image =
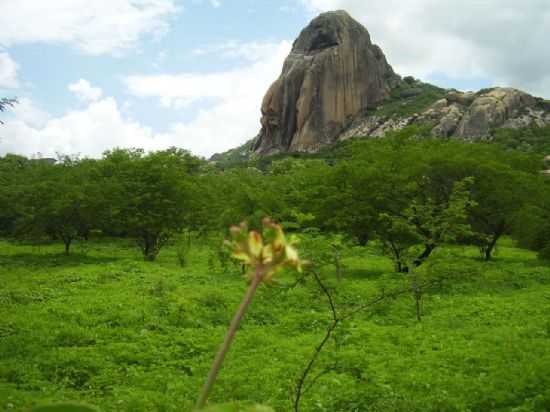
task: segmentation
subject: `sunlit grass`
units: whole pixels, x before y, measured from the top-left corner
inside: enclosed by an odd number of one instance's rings
[[[218,243],[194,241],[187,267],[180,268],[174,246],[162,251],[156,263],[144,262],[138,250],[128,241],[99,240],[75,247],[73,256],[64,256],[59,244],[36,246],[0,242],[0,410],[25,411],[37,401],[79,400],[100,406],[104,411],[190,411],[214,355],[245,288],[238,265],[225,272],[214,257]],[[437,251],[424,272],[446,278],[441,287],[425,294],[423,323],[416,323],[413,296],[406,295],[383,304],[343,324],[319,362],[318,372],[326,371],[306,395],[302,406],[305,411],[447,411],[470,410],[544,411],[550,408],[550,268],[528,251],[515,248],[510,239],[502,241],[493,262],[483,263],[476,248],[454,246]],[[280,287],[262,287],[246,318],[224,365],[212,395],[213,402],[236,401],[262,402],[282,412],[291,410],[290,390],[330,319],[329,307],[313,282],[307,281],[289,289],[296,276],[283,273]],[[323,271],[326,282],[334,292],[339,309],[371,299],[383,287],[407,286],[404,275],[392,273],[392,261],[379,254],[375,244],[364,249],[356,247],[344,261],[343,283],[338,284],[329,265]]]

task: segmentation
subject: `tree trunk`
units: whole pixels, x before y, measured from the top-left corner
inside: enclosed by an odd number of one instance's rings
[[[360,246],[365,246],[367,245],[369,240],[369,235],[366,233],[364,233],[358,236],[358,241]]]
[[[430,244],[426,244],[424,250],[421,255],[416,258],[413,262],[413,268],[414,268],[418,267],[424,263],[424,262],[431,254],[436,247],[436,245]],[[411,268],[407,265],[405,266],[401,266],[401,270],[400,269],[399,273],[407,273],[411,272]],[[401,265],[401,262],[397,262],[400,264]]]
[[[143,240],[143,245],[142,249],[144,257],[144,260],[149,261],[153,261],[156,259],[157,251],[156,246],[155,248],[156,242],[154,238],[154,237],[147,234],[148,235],[144,235]]]
[[[500,225],[498,229],[494,232],[490,242],[485,250],[485,261],[490,261],[492,258],[492,253],[498,241],[502,235],[504,231],[503,225]]]
[[[145,260],[150,262],[155,261],[156,257],[156,254],[154,252],[150,252],[144,255],[144,257]]]
[[[396,267],[397,273],[402,273],[406,272],[405,268],[404,268],[402,263],[399,259],[396,263]]]
[[[422,292],[419,286],[418,281],[416,274],[417,273],[412,273],[412,287],[415,300],[416,312],[416,317],[418,322],[421,322],[422,318],[422,307],[421,303],[422,299]]]
[[[395,264],[395,268],[398,274],[399,273],[403,273],[408,271],[408,269],[403,267],[403,264],[401,260],[401,254],[399,248],[394,244],[396,243],[389,241],[390,247],[393,254],[393,259]]]
[[[72,242],[72,238],[64,238],[63,240],[65,248],[64,247],[65,255],[69,255],[70,253],[70,247]]]
[[[420,256],[414,261],[414,266],[417,267],[421,265],[431,254],[436,247],[435,245],[431,244],[426,244],[424,250]]]

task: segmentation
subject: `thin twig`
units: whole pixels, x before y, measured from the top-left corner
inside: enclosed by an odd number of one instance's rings
[[[351,318],[358,313],[378,304],[387,299],[393,299],[399,296],[410,292],[410,287],[400,289],[388,294],[382,289],[380,296],[368,302],[353,309],[347,313],[339,316],[332,295],[321,279],[318,273],[313,271],[312,273],[321,290],[327,298],[330,308],[332,316],[332,321],[326,330],[324,337],[316,347],[309,361],[297,381],[294,393],[294,412],[299,412],[300,403],[303,396],[316,382],[319,378],[331,370],[325,370],[317,374],[306,386],[306,382],[321,352],[337,327],[340,323]],[[419,287],[425,287],[430,286],[437,282],[427,282]]]
[[[330,293],[321,280],[318,274],[314,270],[313,273],[316,281],[323,292],[327,297],[331,310],[333,319],[330,325],[327,329],[324,337],[321,342],[317,346],[313,354],[305,369],[303,371],[297,382],[294,395],[294,411],[299,412],[300,401],[305,391],[304,388],[307,378],[323,348],[330,338],[331,335],[338,325],[339,321],[333,299]]]

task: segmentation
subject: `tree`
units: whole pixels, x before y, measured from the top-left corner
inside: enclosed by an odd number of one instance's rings
[[[550,260],[550,183],[542,181],[536,197],[526,204],[521,209],[518,213],[512,229],[512,235],[518,240],[520,245],[539,252],[539,258]]]
[[[109,217],[105,223],[120,232],[135,238],[146,260],[154,261],[162,247],[171,239],[174,234],[180,232],[187,226],[191,225],[193,218],[192,211],[189,207],[189,197],[194,185],[192,174],[197,172],[199,164],[198,160],[185,151],[173,148],[172,149],[145,154],[142,150],[128,150],[118,149],[105,153],[102,165],[104,188],[109,200]]]
[[[8,154],[0,158],[0,234],[6,236],[14,235],[19,211],[18,202],[14,202],[14,199],[21,199],[21,189],[28,180],[25,177],[30,166],[30,161],[26,158],[22,156]]]
[[[349,172],[343,192],[342,201],[338,206],[345,209],[346,232],[356,235],[379,239],[385,253],[392,257],[397,271],[408,272],[411,265],[420,266],[442,242],[454,241],[470,232],[467,212],[474,202],[470,199],[470,189],[474,182],[463,170],[447,160],[448,153],[466,147],[425,138],[420,129],[410,128],[391,134],[382,142],[358,142],[350,160],[346,161]]]
[[[57,164],[52,164],[38,160],[31,161],[25,178],[25,182],[19,197],[19,206],[16,230],[19,235],[34,238],[39,238],[45,235],[63,241],[65,254],[70,254],[70,247],[76,238],[87,238],[91,229],[97,227],[104,206],[103,199],[99,194],[99,186],[100,182],[94,179],[95,162],[86,160],[84,161],[64,156]]]
[[[454,184],[452,191],[448,197],[439,199],[432,194],[433,184],[428,178],[425,178],[415,186],[416,197],[412,198],[408,207],[396,214],[386,213],[381,214],[376,233],[394,261],[397,270],[401,272],[407,272],[411,270],[409,262],[415,267],[422,265],[429,258],[433,251],[444,243],[452,242],[469,234],[471,229],[467,221],[468,210],[473,204],[470,197],[471,178],[467,178]]]
[[[490,260],[499,239],[510,231],[514,220],[520,207],[534,197],[541,187],[536,157],[514,152],[507,152],[494,145],[484,144],[463,144],[451,142],[433,145],[428,155],[423,173],[431,179],[434,194],[441,198],[447,197],[456,181],[472,176],[471,191],[472,204],[469,210],[468,220],[472,229],[467,238],[457,240],[478,246],[486,260]]]

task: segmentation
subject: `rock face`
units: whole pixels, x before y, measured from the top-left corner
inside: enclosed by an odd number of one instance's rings
[[[540,100],[524,92],[511,88],[494,88],[476,93],[469,92],[464,93],[453,90],[447,92],[443,98],[435,102],[425,110],[410,116],[401,117],[392,115],[382,116],[373,115],[356,118],[351,125],[339,138],[342,140],[354,137],[380,137],[385,135],[388,131],[400,129],[411,124],[427,125],[431,127],[432,134],[437,137],[452,137],[473,140],[490,138],[492,130],[499,128],[511,128],[516,129],[528,127],[534,125],[541,127],[550,125],[550,109],[540,104]]]
[[[493,128],[502,126],[508,121],[517,118],[523,110],[534,107],[536,103],[535,99],[531,96],[521,91],[509,88],[497,88],[475,98],[472,103],[468,108],[457,129],[455,134],[461,137],[472,138],[487,136]]]
[[[401,79],[387,62],[382,50],[372,43],[368,31],[344,11],[323,13],[311,22],[300,34],[284,64],[282,73],[266,93],[262,105],[262,127],[253,148],[256,153],[263,154],[291,151],[316,151],[322,146],[335,142],[354,117],[388,98],[392,88],[401,83]]]
[[[284,152],[314,152],[337,141],[357,137],[383,137],[386,133],[414,124],[430,127],[434,136],[472,140],[490,139],[496,128],[522,128],[534,125],[541,127],[550,126],[550,102],[512,88],[499,88],[485,89],[478,92],[462,92],[452,89],[445,90],[422,82],[410,76],[401,79],[388,63],[381,49],[372,43],[368,31],[344,11],[323,13],[311,22],[295,41],[291,52],[285,61],[281,75],[268,90],[262,102],[261,130],[251,145],[251,152],[262,155]]]

